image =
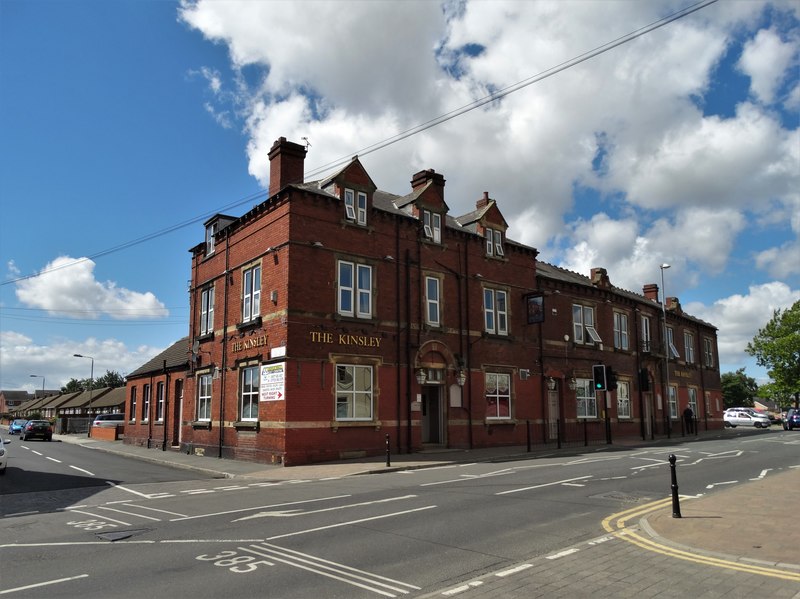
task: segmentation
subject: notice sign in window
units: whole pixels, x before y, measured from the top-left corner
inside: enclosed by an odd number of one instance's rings
[[[276,364],[261,365],[260,390],[260,401],[280,401],[285,399],[285,363],[276,363]]]

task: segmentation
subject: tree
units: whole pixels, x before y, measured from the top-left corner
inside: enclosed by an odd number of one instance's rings
[[[787,310],[775,309],[772,319],[762,328],[748,345],[746,351],[756,358],[758,365],[767,368],[775,395],[793,395],[795,407],[800,407],[800,299]]]
[[[755,380],[745,374],[745,368],[740,368],[734,373],[723,373],[721,376],[721,386],[723,398],[724,408],[737,407],[753,406],[753,397],[758,393],[758,386]]]
[[[106,387],[116,388],[125,386],[125,380],[117,371],[107,371],[104,375],[95,378],[92,382],[92,389],[96,389]],[[89,390],[89,378],[83,379],[78,379],[72,378],[66,385],[61,388],[61,393],[71,393],[81,391]]]

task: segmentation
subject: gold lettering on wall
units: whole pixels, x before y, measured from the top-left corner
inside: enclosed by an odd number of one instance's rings
[[[261,336],[244,340],[237,340],[232,342],[231,349],[234,352],[239,352],[258,347],[263,347],[268,345],[268,339],[266,335]]]
[[[380,348],[382,338],[377,336],[361,335],[348,334],[344,333],[334,334],[329,332],[315,331],[310,332],[310,339],[312,343],[329,344],[333,344],[363,347]]]

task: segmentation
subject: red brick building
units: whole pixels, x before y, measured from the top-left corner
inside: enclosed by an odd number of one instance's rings
[[[269,197],[241,217],[218,214],[206,222],[205,240],[191,249],[190,328],[185,347],[189,361],[181,394],[164,388],[164,426],[151,414],[143,427],[141,398],[135,400],[138,421],[126,426],[126,442],[180,447],[182,451],[289,465],[383,453],[388,442],[393,452],[405,453],[432,446],[465,448],[567,439],[571,425],[590,423],[607,436],[659,434],[671,429],[654,399],[642,395],[661,388],[658,353],[640,348],[634,323],[641,311],[653,316],[652,333],[657,334],[660,305],[648,297],[612,288],[601,268],[591,279],[536,262],[537,250],[506,238],[507,224],[497,202],[484,192],[470,214],[450,215],[443,176],[430,169],[414,174],[406,196],[379,191],[357,157],[332,177],[312,182],[303,181],[305,147],[280,138],[271,148]],[[592,364],[614,364],[627,397],[618,401],[619,390],[609,394],[609,410],[600,405],[591,384]],[[670,317],[700,338],[716,339],[714,328],[671,309]],[[129,392],[141,397],[141,384],[157,385],[154,369],[142,368],[129,377]],[[712,367],[706,382],[701,399],[719,392],[719,372]],[[612,346],[609,340],[622,335],[619,315],[627,316],[627,347]],[[671,365],[679,399],[684,386],[675,363]],[[693,381],[707,371],[687,367]],[[649,391],[640,392],[643,370]]]

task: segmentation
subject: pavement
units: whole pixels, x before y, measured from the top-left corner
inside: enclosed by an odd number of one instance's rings
[[[632,509],[627,532],[622,525],[612,532],[647,537],[640,544],[654,543],[675,557],[685,554],[696,561],[707,560],[775,568],[788,573],[788,580],[800,582],[800,548],[796,526],[787,531],[787,515],[792,514],[800,503],[800,465],[791,464],[778,472],[768,472],[755,479],[691,498],[680,496],[678,510],[681,516],[676,518],[674,500],[666,489],[664,501],[639,513]],[[291,467],[191,455],[172,450],[151,449],[125,444],[121,441],[100,441],[81,435],[55,435],[54,440],[80,444],[90,448],[195,471],[221,478],[253,479],[277,481],[326,479],[432,467],[458,463],[506,461],[536,457],[607,451],[609,446],[554,448],[537,447],[528,453],[526,446],[465,450],[436,450],[400,455],[382,456]],[[676,437],[670,440],[615,442],[615,447],[622,445],[633,447],[673,446],[697,440],[754,434],[725,430],[704,432],[692,437]],[[497,596],[515,596],[506,589],[498,592]],[[785,595],[800,598],[800,584],[796,594]]]

